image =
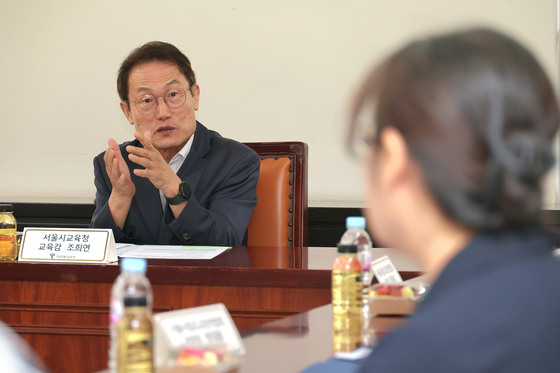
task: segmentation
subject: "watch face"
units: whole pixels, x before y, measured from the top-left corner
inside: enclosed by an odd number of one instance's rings
[[[191,195],[191,191],[190,187],[187,183],[183,182],[180,184],[179,191],[180,193],[184,199],[184,201],[185,199],[187,202]]]
[[[186,183],[182,182],[179,186],[179,193],[175,196],[171,198],[166,197],[168,204],[173,205],[181,204],[182,203],[189,200],[189,199],[191,195],[191,191],[190,186]]]
[[[184,183],[182,182],[179,186],[179,195],[181,195],[185,200],[186,198],[184,191]]]

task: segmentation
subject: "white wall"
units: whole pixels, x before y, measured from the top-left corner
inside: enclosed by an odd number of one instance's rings
[[[361,205],[361,184],[359,164],[345,155],[342,143],[342,132],[349,96],[369,66],[412,37],[468,25],[490,25],[512,34],[534,51],[552,77],[556,80],[556,0],[356,0],[334,1],[277,0],[149,1],[144,0],[50,1],[0,0],[0,142],[3,159],[0,163],[0,201],[51,201],[55,200],[93,202],[94,194],[92,158],[106,148],[107,139],[113,137],[119,142],[131,139],[133,130],[120,111],[115,80],[120,63],[132,49],[148,41],[161,40],[173,43],[190,58],[201,88],[201,104],[197,118],[208,127],[239,141],[270,141],[297,140],[307,142],[310,148],[309,189],[310,206]],[[553,183],[549,179],[545,201],[549,205],[556,202]]]

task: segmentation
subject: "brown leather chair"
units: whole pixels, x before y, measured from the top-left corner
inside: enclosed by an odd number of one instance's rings
[[[308,148],[307,144],[300,142],[272,142],[268,143],[244,143],[257,152],[261,158],[260,175],[257,187],[257,193],[258,201],[248,227],[248,246],[255,246],[298,247],[307,246],[307,216],[308,212],[307,189],[307,160]]]

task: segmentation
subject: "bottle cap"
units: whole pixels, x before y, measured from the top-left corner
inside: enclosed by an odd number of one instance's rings
[[[11,204],[0,204],[0,212],[13,212],[13,205]]]
[[[145,273],[146,271],[147,263],[145,259],[141,258],[123,258],[121,264],[121,268],[123,271],[134,272],[138,272]]]
[[[338,253],[357,253],[358,249],[359,248],[355,245],[350,245],[338,244]]]
[[[349,228],[365,228],[366,224],[366,221],[364,217],[347,217],[346,222],[346,227]]]
[[[137,307],[147,306],[147,298],[145,297],[125,297],[124,300],[124,306],[127,307],[132,307],[139,306]]]

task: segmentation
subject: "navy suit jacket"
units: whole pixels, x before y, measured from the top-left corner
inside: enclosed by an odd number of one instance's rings
[[[116,242],[129,242],[137,244],[152,244],[242,245],[246,244],[246,233],[249,221],[257,201],[256,186],[259,176],[260,160],[258,155],[250,148],[233,140],[226,139],[197,122],[194,140],[190,152],[176,175],[191,186],[192,194],[187,204],[179,216],[175,219],[168,205],[162,208],[159,190],[155,188],[149,179],[136,176],[132,171],[142,167],[130,161],[125,149],[127,145],[142,146],[137,140],[120,145],[120,150],[131,172],[131,178],[136,187],[136,192],[133,198],[125,225],[122,230],[116,225],[109,211],[108,200],[113,188],[105,169],[104,152],[98,155],[94,160],[95,185],[97,189],[95,202],[96,208],[89,227],[96,228],[109,228],[113,230]]]
[[[360,372],[384,373],[393,372],[457,373],[466,372],[510,373],[515,372],[560,372],[560,260],[552,255],[552,245],[546,236],[535,230],[525,232],[515,232],[479,235],[448,264],[412,317],[402,328],[386,335],[374,349]]]

